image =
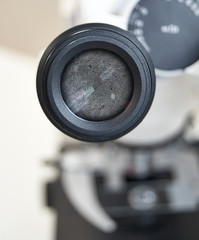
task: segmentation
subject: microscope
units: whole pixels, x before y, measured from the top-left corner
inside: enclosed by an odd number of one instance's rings
[[[111,1],[107,6],[99,3],[81,0],[85,10],[85,22],[95,21],[106,22],[106,24],[86,24],[71,29],[62,34],[47,48],[40,62],[37,77],[38,96],[42,107],[49,120],[60,130],[71,137],[87,142],[68,145],[64,143],[53,162],[59,173],[57,179],[47,184],[46,191],[47,205],[57,212],[57,225],[56,240],[91,239],[100,240],[123,239],[156,240],[160,239],[199,240],[199,231],[197,225],[199,218],[199,170],[198,166],[199,124],[199,61],[199,0],[155,0]],[[90,3],[95,7],[92,12],[87,11]]]

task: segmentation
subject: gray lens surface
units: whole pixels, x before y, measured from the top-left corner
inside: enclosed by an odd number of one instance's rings
[[[97,49],[87,50],[81,53],[71,60],[66,66],[62,74],[61,89],[64,101],[71,111],[76,115],[86,120],[95,121],[101,121],[111,119],[122,113],[127,107],[133,95],[133,78],[129,68],[125,62],[116,54],[107,50]]]

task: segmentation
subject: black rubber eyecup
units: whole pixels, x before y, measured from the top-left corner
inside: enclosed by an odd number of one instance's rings
[[[64,133],[72,137],[83,141],[92,142],[99,142],[117,139],[135,128],[140,123],[147,113],[151,105],[154,96],[155,88],[155,80],[154,67],[148,54],[137,40],[134,39],[131,34],[126,31],[110,25],[102,24],[85,24],[73,28],[65,32],[56,38],[49,46],[44,53],[40,62],[37,74],[37,92],[40,103],[45,113],[51,122],[60,130]],[[107,50],[119,56],[127,65],[132,75],[133,87],[133,95],[128,105],[122,113],[115,117],[104,121],[92,121],[86,120],[76,115],[66,104],[63,98],[61,87],[62,75],[67,64],[79,54],[87,50],[93,49],[98,49]]]

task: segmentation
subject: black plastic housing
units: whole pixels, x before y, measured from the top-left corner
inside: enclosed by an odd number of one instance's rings
[[[155,76],[153,64],[148,54],[139,42],[133,38],[131,34],[119,28],[110,25],[93,23],[77,26],[63,33],[54,40],[48,47],[44,53],[40,62],[37,74],[37,92],[40,103],[45,113],[49,119],[59,130],[68,135],[79,140],[90,142],[99,142],[117,139],[135,128],[140,123],[147,113],[151,105],[155,91]],[[82,52],[91,49],[103,49],[111,51],[121,57],[128,66],[132,74],[133,78],[134,91],[133,96],[127,108],[118,116],[112,119],[101,121],[91,121],[80,118],[71,111],[65,103],[62,96],[61,87],[61,78],[65,67],[73,58]]]

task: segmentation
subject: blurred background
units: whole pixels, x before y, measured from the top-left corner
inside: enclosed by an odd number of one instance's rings
[[[51,41],[61,32],[62,27],[62,9],[63,1],[57,0],[1,0],[0,5],[0,77],[2,85],[0,91],[1,113],[0,136],[1,148],[0,189],[1,194],[0,207],[1,216],[0,223],[0,239],[9,240],[13,239],[20,240],[30,239],[34,240],[53,239],[54,226],[54,213],[45,209],[43,185],[47,176],[53,176],[54,172],[44,167],[43,160],[53,155],[57,149],[59,142],[60,135],[51,124],[44,115],[37,100],[36,87],[36,74],[40,56],[42,52]],[[75,1],[65,1],[64,12],[66,9],[64,22],[66,30],[71,25],[71,16]]]
[[[57,131],[45,116],[38,102],[35,83],[38,64],[42,53],[51,41],[59,34],[70,27],[81,23],[103,19],[104,22],[115,23],[122,27],[125,24],[115,18],[118,14],[118,10],[129,0],[118,1],[117,7],[113,8],[113,4],[114,0],[102,1],[96,5],[96,1],[82,0],[1,0],[0,5],[0,77],[1,81],[0,96],[1,121],[0,128],[1,153],[0,184],[0,211],[1,215],[0,220],[0,239],[7,240],[23,240],[27,239],[32,240],[53,240],[56,224],[56,212],[45,207],[45,196],[44,187],[47,180],[56,178],[57,174],[56,169],[45,166],[45,160],[53,158],[64,141],[65,145],[77,142]],[[188,138],[198,138],[199,132],[198,124],[195,124],[193,129],[187,133]],[[103,17],[100,13],[105,9],[108,13],[109,5],[114,16],[111,18],[107,15]],[[196,93],[185,84],[182,93],[186,95],[188,90],[191,96]],[[178,122],[174,122],[174,131],[179,125],[183,125],[180,119],[182,115],[177,115]],[[199,67],[196,65],[196,72],[199,71]],[[198,107],[194,100],[194,108]],[[164,88],[163,84],[160,88]]]

